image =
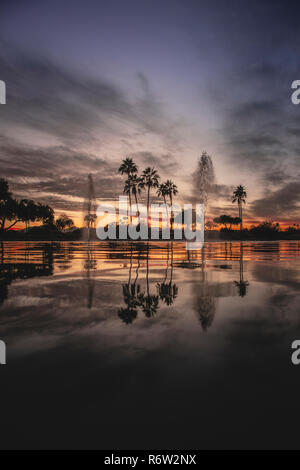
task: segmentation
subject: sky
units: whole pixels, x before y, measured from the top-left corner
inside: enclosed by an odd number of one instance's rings
[[[245,185],[248,196],[244,214],[248,223],[269,220],[279,221],[284,224],[299,223],[300,205],[300,107],[291,103],[291,83],[300,78],[299,50],[300,38],[297,4],[293,1],[195,0],[126,0],[53,0],[49,2],[38,0],[2,0],[0,8],[0,79],[7,83],[7,105],[0,105],[0,176],[7,179],[16,197],[27,197],[51,205],[58,215],[64,211],[78,222],[87,188],[87,175],[92,172],[98,201],[112,201],[122,194],[122,178],[116,173],[120,162],[126,156],[132,156],[141,170],[148,166],[155,166],[163,179],[170,178],[179,186],[178,202],[190,202],[194,194],[193,175],[199,157],[204,149],[211,155],[215,169],[217,185],[211,197],[208,212],[212,217],[225,213],[237,216],[237,209],[231,202],[232,189],[239,184]]]

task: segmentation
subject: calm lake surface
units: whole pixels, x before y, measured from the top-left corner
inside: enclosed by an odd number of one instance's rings
[[[291,364],[291,342],[300,337],[300,241],[285,242],[248,242],[206,243],[203,251],[186,252],[184,243],[123,244],[98,242],[92,243],[5,242],[0,245],[0,338],[7,343],[7,365],[0,368],[1,423],[0,448],[194,449],[231,448],[299,448],[300,392],[300,368]]]

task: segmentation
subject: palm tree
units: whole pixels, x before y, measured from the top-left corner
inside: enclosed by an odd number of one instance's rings
[[[149,221],[149,216],[150,196],[150,192],[151,188],[158,188],[159,186],[159,181],[160,177],[156,169],[149,167],[147,167],[143,172],[142,174],[143,186],[147,187],[147,205],[148,223]]]
[[[246,200],[247,194],[244,187],[242,185],[238,185],[240,186],[237,186],[233,193],[232,199],[232,203],[238,202],[239,215],[240,221],[240,230],[243,230],[243,220],[242,207],[242,203],[246,203]]]
[[[144,292],[139,294],[138,297],[139,304],[142,310],[147,318],[153,317],[156,313],[159,307],[159,296],[154,294],[150,294],[149,277],[149,246],[147,243],[147,247],[146,270],[146,283],[147,291],[145,294]]]
[[[169,196],[171,205],[172,207],[173,200],[173,196],[175,196],[178,192],[177,186],[171,181],[173,180],[167,180],[165,184],[167,195]],[[171,230],[173,229],[174,221],[174,215],[171,214]]]
[[[166,183],[161,183],[158,188],[157,192],[157,196],[160,197],[162,197],[165,205],[166,207],[167,217],[168,223],[169,225],[169,219],[168,206],[166,200],[166,196],[168,196],[168,190],[166,186]]]
[[[167,195],[169,196],[170,200],[170,204],[172,205],[173,200],[173,196],[175,196],[178,192],[177,186],[171,181],[173,180],[167,180],[165,184],[167,191]]]
[[[123,175],[124,173],[128,175],[130,174],[137,173],[138,169],[132,158],[127,157],[127,158],[123,160],[121,165],[117,171]]]
[[[157,196],[163,198],[165,205],[166,203],[166,196],[168,195],[167,186],[166,188],[166,183],[161,183],[158,188],[157,192]]]
[[[140,222],[140,216],[139,211],[137,194],[140,194],[142,190],[144,187],[144,182],[142,177],[137,176],[137,174],[132,174],[128,177],[130,188],[131,186],[131,192],[134,196],[138,214],[139,220],[139,224]]]
[[[240,261],[239,259],[240,265],[240,277],[239,281],[234,281],[235,286],[237,287],[238,293],[240,297],[244,297],[247,293],[247,289],[249,285],[249,282],[244,280],[243,258],[243,242],[240,242]]]
[[[129,181],[129,177],[137,173],[138,169],[137,165],[134,162],[132,158],[126,157],[122,162],[118,170],[118,172],[122,174],[120,175],[126,174],[128,177],[125,183],[123,192],[127,194],[128,194],[130,207],[131,207],[131,188],[132,190],[131,184]],[[132,218],[130,215],[130,220],[132,220]]]

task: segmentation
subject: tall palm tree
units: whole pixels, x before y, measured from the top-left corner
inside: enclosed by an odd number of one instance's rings
[[[238,185],[240,186],[237,186],[233,193],[232,198],[232,203],[238,202],[239,215],[240,221],[241,219],[240,226],[240,230],[243,230],[243,218],[242,207],[242,203],[246,203],[246,200],[247,194],[244,187],[242,185]]]
[[[135,201],[137,207],[138,215],[139,213],[138,200],[137,195],[141,193],[141,192],[144,187],[144,182],[142,177],[137,176],[137,174],[130,174],[128,178],[130,187],[131,187],[131,193],[134,195]],[[140,214],[139,216],[139,222],[140,220]]]
[[[168,191],[165,183],[161,183],[158,188],[157,192],[157,196],[163,198],[165,205],[166,203],[166,196],[168,195]]]
[[[173,200],[173,196],[174,196],[178,193],[178,189],[176,185],[171,181],[173,180],[167,180],[165,184],[167,191],[167,195],[169,196],[170,200],[170,204],[172,205]]]
[[[169,179],[170,180],[167,180],[165,184],[167,193],[170,199],[170,203],[172,207],[173,200],[173,196],[175,196],[178,192],[177,186],[173,183],[173,181]],[[174,221],[174,215],[171,214],[171,230],[173,229]]]
[[[148,223],[149,221],[149,216],[150,196],[150,192],[151,188],[158,188],[159,186],[159,181],[160,177],[158,173],[154,168],[148,167],[143,171],[142,175],[143,185],[148,188],[147,189],[147,203]]]
[[[135,163],[132,158],[127,157],[127,158],[123,160],[121,165],[117,171],[123,175],[124,173],[128,175],[130,174],[137,173],[138,169],[136,164]]]
[[[166,198],[168,195],[168,190],[166,186],[166,183],[161,183],[158,188],[157,192],[157,196],[160,197],[162,197],[165,205],[166,205],[167,216],[167,220],[169,221],[168,204],[167,206]]]
[[[120,175],[126,174],[128,177],[125,183],[123,192],[129,196],[129,202],[131,208],[131,188],[132,190],[131,184],[129,181],[129,176],[133,176],[132,175],[137,173],[138,169],[137,165],[135,163],[132,158],[126,157],[122,162],[118,170],[118,172],[122,174]],[[130,215],[130,220],[132,220],[132,218]]]

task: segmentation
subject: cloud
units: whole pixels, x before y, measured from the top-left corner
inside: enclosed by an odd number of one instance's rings
[[[268,62],[246,66],[230,76],[230,85],[228,93],[221,102],[220,108],[223,118],[223,127],[222,132],[225,143],[226,151],[232,164],[237,165],[240,170],[255,170],[257,176],[267,182],[279,184],[279,179],[289,178],[295,166],[295,157],[300,150],[300,135],[298,131],[300,123],[300,117],[299,108],[291,104],[291,83],[298,75],[296,68],[288,62],[277,64]]]
[[[171,175],[175,175],[177,170],[179,166],[175,156],[169,153],[155,155],[154,153],[147,151],[142,152],[135,152],[129,155],[136,161],[140,168],[140,170],[144,167],[148,166],[153,167],[166,174],[169,176]]]
[[[100,76],[94,78],[74,70],[70,70],[46,58],[25,52],[0,39],[0,63],[1,77],[7,84],[7,105],[5,111],[5,127],[12,126],[24,127],[53,136],[64,144],[74,147],[80,145],[95,143],[107,143],[112,139],[130,139],[138,136],[153,135],[170,148],[178,145],[177,129],[182,123],[168,116],[162,103],[154,96],[149,81],[145,75],[138,73],[138,81],[140,88],[136,90],[136,96],[132,97],[113,82]]]
[[[37,147],[21,144],[0,135],[0,148],[1,176],[7,179],[15,195],[19,197],[28,197],[52,204],[56,208],[63,209],[78,210],[78,202],[87,195],[87,176],[90,172],[94,177],[96,197],[112,199],[121,192],[121,179],[116,176],[117,168],[115,164],[92,154],[73,150],[65,146]]]
[[[113,82],[100,76],[95,78],[68,69],[43,57],[20,50],[0,38],[0,62],[1,78],[7,83],[7,104],[4,110],[4,119],[0,125],[0,154],[1,176],[7,178],[16,197],[28,197],[47,203],[60,210],[80,210],[79,203],[87,194],[87,174],[94,174],[96,197],[106,199],[115,199],[123,191],[123,182],[117,171],[119,164],[116,160],[116,154],[122,158],[128,153],[136,159],[141,169],[147,166],[155,166],[162,174],[167,173],[172,175],[178,166],[176,159],[170,151],[179,149],[177,132],[182,123],[175,119],[168,117],[164,105],[153,93],[148,78],[140,72],[137,76],[139,86],[135,91],[135,96],[131,96]],[[147,147],[147,142],[153,142],[153,148],[161,148],[158,152],[135,150]],[[119,150],[114,153],[116,146]],[[87,149],[94,149],[90,153]]]
[[[257,216],[271,219],[290,220],[294,216],[299,215],[300,207],[300,182],[289,182],[279,189],[274,191],[269,194],[268,193],[263,197],[252,202],[251,207],[252,213]]]

